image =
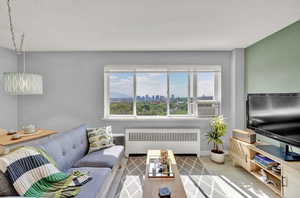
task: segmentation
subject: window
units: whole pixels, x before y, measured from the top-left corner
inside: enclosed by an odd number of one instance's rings
[[[133,91],[133,73],[111,73],[109,76],[109,92],[110,104],[109,106],[111,115],[133,115],[133,101],[134,96]]]
[[[197,113],[199,117],[206,117],[218,115],[220,110],[220,105],[218,97],[219,93],[216,86],[218,82],[217,83],[218,79],[217,77],[218,73],[216,72],[198,72],[197,75],[197,109],[198,113]]]
[[[197,75],[197,80],[198,84],[197,89],[197,99],[202,100],[214,100],[215,96],[214,91],[215,87],[214,82],[215,84],[215,72],[198,72]]]
[[[166,116],[167,114],[167,73],[137,73],[136,76],[136,96],[137,94],[136,103],[136,114],[142,116],[150,115],[155,116]]]
[[[169,75],[170,98],[170,115],[185,115],[189,114],[188,107],[190,101],[189,92],[189,73],[187,72],[170,72]]]
[[[105,118],[120,117],[134,118],[139,117],[143,118],[150,117],[164,117],[168,118],[183,117],[208,117],[220,114],[221,89],[220,72],[220,66],[204,67],[199,66],[191,68],[186,66],[179,69],[167,68],[163,67],[150,72],[142,67],[117,68],[110,66],[105,69]]]

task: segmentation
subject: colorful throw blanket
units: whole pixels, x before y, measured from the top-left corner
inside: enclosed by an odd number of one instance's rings
[[[22,147],[4,156],[0,157],[0,169],[5,175],[12,183],[15,189],[21,196],[30,197],[51,197],[60,198],[73,197],[77,195],[80,191],[80,186],[86,183],[92,179],[91,177],[78,171],[68,174],[60,171],[56,166],[54,162],[43,150],[33,147],[25,146],[27,147]]]

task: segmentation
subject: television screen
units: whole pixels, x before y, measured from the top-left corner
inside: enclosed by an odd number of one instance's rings
[[[274,94],[249,94],[247,98],[247,127],[252,129],[256,132],[274,139],[296,146],[300,147],[300,93],[278,93]]]

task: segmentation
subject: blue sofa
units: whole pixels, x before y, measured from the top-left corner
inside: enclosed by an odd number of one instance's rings
[[[87,125],[82,125],[78,127],[65,132],[60,133],[50,138],[48,142],[42,144],[34,145],[43,149],[55,160],[59,169],[66,172],[70,172],[74,170],[79,170],[88,172],[92,176],[92,180],[83,186],[81,187],[81,191],[75,198],[92,198],[96,197],[98,198],[107,197],[109,192],[108,191],[116,176],[122,164],[125,160],[124,155],[124,147],[118,145],[100,150],[89,154],[87,154],[89,145],[86,133]]]

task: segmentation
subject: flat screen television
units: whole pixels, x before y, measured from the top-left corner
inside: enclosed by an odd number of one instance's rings
[[[247,127],[253,130],[257,133],[268,137],[278,141],[281,143],[281,157],[287,160],[292,161],[297,160],[297,154],[290,151],[290,145],[300,148],[300,93],[262,93],[258,94],[248,94],[247,99]]]

